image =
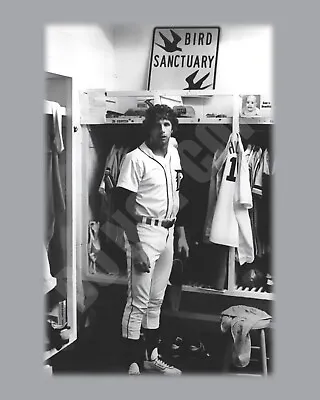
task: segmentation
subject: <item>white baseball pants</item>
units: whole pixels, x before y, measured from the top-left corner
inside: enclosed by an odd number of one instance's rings
[[[142,273],[137,271],[133,265],[131,255],[131,246],[126,242],[128,275],[128,296],[122,320],[122,337],[132,339],[139,339],[141,326],[147,329],[157,329],[159,325],[161,307],[172,268],[173,256],[173,237],[174,227],[167,228],[138,223],[137,228],[141,244],[150,261],[150,273]]]

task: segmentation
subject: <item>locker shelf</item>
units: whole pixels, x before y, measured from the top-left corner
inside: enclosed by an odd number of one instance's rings
[[[183,125],[184,124],[232,124],[232,117],[228,117],[226,118],[178,118],[179,124]],[[140,117],[120,116],[122,117],[110,118],[105,118],[105,123],[108,124],[120,125],[121,124],[142,124],[144,117]]]
[[[254,124],[273,124],[274,122],[272,118],[266,117],[254,117],[248,118],[244,117],[240,117],[239,119],[239,123],[241,124],[245,124],[249,125]]]
[[[131,97],[166,96],[173,96],[188,97],[201,98],[211,97],[215,95],[227,95],[226,93],[222,93],[214,90],[207,90],[205,93],[201,90],[145,90],[140,91],[105,91],[105,97]],[[94,92],[96,91],[92,90]]]
[[[233,289],[235,290],[219,290],[211,288],[194,286],[188,285],[182,285],[182,291],[200,293],[212,295],[230,296],[237,297],[244,297],[256,299],[267,300],[274,300],[274,295],[275,294],[263,291],[261,287],[258,291],[254,288],[256,290],[249,290],[249,287],[245,290],[238,288]],[[127,280],[126,276],[121,275],[117,275],[97,273],[98,274],[91,274],[86,275],[86,279],[93,282],[99,283],[102,285],[118,284],[125,285],[127,284]]]

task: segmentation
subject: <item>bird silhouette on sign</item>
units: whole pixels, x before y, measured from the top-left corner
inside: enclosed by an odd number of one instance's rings
[[[170,29],[171,34],[173,38],[173,41],[171,41],[165,36],[160,32],[159,33],[164,42],[164,46],[157,43],[156,44],[167,52],[171,53],[177,51],[182,51],[182,49],[176,45],[181,41],[181,37],[176,33],[172,30]]]
[[[212,85],[211,84],[201,87],[201,86],[210,74],[210,72],[205,75],[200,79],[196,82],[194,82],[194,80],[199,71],[200,70],[197,70],[186,78],[185,80],[188,84],[189,86],[183,90],[202,90],[207,88]]]

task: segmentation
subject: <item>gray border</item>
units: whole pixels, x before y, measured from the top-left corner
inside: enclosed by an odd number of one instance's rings
[[[311,42],[318,36],[314,30],[318,13],[311,9],[309,2],[302,2],[300,7],[291,3],[249,3],[247,8],[242,2],[214,3],[210,1],[193,3],[162,1],[157,13],[147,0],[142,8],[135,2],[126,2],[125,11],[119,0],[114,3],[100,2],[101,9],[90,1],[84,6],[75,1],[56,1],[45,9],[42,2],[6,5],[14,7],[14,19],[6,18],[2,26],[2,77],[2,131],[3,149],[1,158],[2,182],[2,233],[3,237],[2,264],[2,327],[2,390],[9,398],[23,398],[27,393],[36,398],[58,398],[118,397],[179,398],[187,394],[193,399],[205,394],[213,398],[247,398],[253,396],[257,398],[309,398],[311,393],[317,393],[318,362],[315,352],[318,344],[317,313],[311,309],[318,299],[313,294],[318,293],[317,267],[319,263],[317,255],[319,233],[314,209],[318,209],[319,197],[312,193],[320,180],[312,176],[318,156],[319,133],[316,123],[318,99],[315,87],[319,69],[314,57],[319,45]],[[42,25],[47,21],[75,22],[91,21],[105,23],[153,22],[157,25],[183,24],[206,25],[227,23],[273,23],[275,27],[276,88],[276,129],[277,171],[275,209],[275,236],[277,248],[275,262],[277,284],[275,361],[276,373],[267,381],[230,378],[195,378],[167,381],[145,379],[141,382],[108,377],[68,377],[46,381],[42,373],[42,303],[41,257],[42,209],[42,102],[43,96]],[[300,106],[302,98],[310,100],[306,109]],[[306,11],[309,16],[302,21]]]

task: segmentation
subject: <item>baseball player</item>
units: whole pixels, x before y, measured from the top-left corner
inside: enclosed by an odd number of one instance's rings
[[[140,375],[139,361],[141,358],[139,354],[139,342],[141,325],[144,329],[146,346],[144,369],[161,373],[165,375],[180,375],[181,371],[165,363],[159,356],[157,347],[159,338],[159,320],[161,307],[172,268],[173,256],[173,243],[174,229],[178,237],[178,251],[184,251],[187,257],[189,250],[183,226],[175,227],[176,218],[179,208],[179,188],[183,176],[178,151],[170,135],[177,129],[178,121],[172,109],[165,105],[154,105],[147,110],[144,122],[144,126],[147,136],[145,142],[125,156],[121,169],[117,185],[118,202],[120,211],[117,219],[125,230],[127,241],[128,279],[128,295],[122,321],[122,334],[127,344],[129,375]]]

